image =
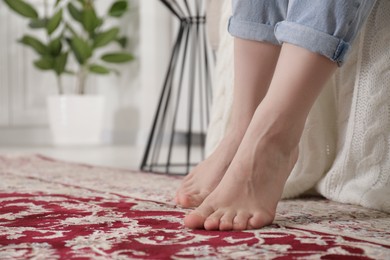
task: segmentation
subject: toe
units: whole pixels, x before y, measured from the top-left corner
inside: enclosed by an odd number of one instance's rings
[[[182,194],[185,194],[184,190],[180,187],[176,192],[174,199],[174,201],[176,205],[180,205],[181,207],[181,200]]]
[[[248,229],[248,221],[250,217],[251,219],[251,214],[250,214],[246,212],[239,212],[235,217],[233,221],[233,230],[243,230]]]
[[[183,207],[188,208],[192,207],[192,196],[185,194],[180,194],[178,198],[178,204]]]
[[[249,219],[248,224],[248,229],[258,229],[271,224],[273,220],[273,218],[272,217],[268,217],[264,214],[260,213],[256,213]]]
[[[184,221],[184,225],[188,228],[193,229],[200,229],[204,228],[204,224],[206,220],[214,211],[211,207],[206,206],[202,207],[200,206],[199,208],[195,210],[185,217]]]
[[[222,231],[226,231],[233,230],[233,220],[235,217],[236,216],[236,212],[232,211],[226,211],[222,217],[221,218],[219,228]]]
[[[220,220],[224,213],[221,211],[217,211],[213,213],[212,213],[206,220],[204,224],[204,228],[207,230],[219,230]]]
[[[178,197],[178,204],[183,207],[188,208],[196,207],[200,205],[201,204],[203,200],[201,195],[199,194],[180,194]]]

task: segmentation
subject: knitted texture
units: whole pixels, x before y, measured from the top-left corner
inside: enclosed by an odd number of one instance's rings
[[[287,198],[299,196],[307,192],[317,192],[330,199],[341,202],[357,204],[385,211],[390,212],[390,143],[390,49],[388,45],[390,38],[390,1],[378,0],[367,22],[349,55],[348,60],[342,68],[338,70],[328,83],[313,107],[307,120],[301,141],[299,145],[300,153],[298,160],[285,186],[283,197]],[[233,94],[233,39],[226,31],[227,21],[231,13],[231,1],[225,1],[222,11],[220,43],[214,84],[214,100],[206,147],[207,152],[211,153],[222,138],[229,123]]]
[[[344,90],[344,83],[339,81],[335,87],[340,90],[336,96],[336,101],[343,117],[338,123],[339,135],[339,143],[336,160],[330,170],[317,187],[320,192],[328,198],[342,202],[357,204],[390,212],[390,86],[390,50],[389,46],[390,38],[390,1],[378,1],[363,31],[359,47],[360,51],[358,55],[356,79],[352,93]],[[344,101],[353,99],[348,116],[348,108]]]
[[[233,73],[234,75],[233,66],[234,61],[233,54],[233,39],[227,32],[227,22],[231,12],[231,6],[230,1],[225,1],[223,5],[220,26],[220,41],[217,53],[217,62],[213,82],[214,89],[213,90],[213,102],[210,122],[207,134],[206,149],[206,153],[209,154],[214,150],[224,135],[229,121],[233,99]]]

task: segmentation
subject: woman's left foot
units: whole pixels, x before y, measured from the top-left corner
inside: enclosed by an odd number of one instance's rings
[[[203,201],[215,188],[221,180],[229,166],[237,150],[242,139],[243,134],[239,132],[224,137],[214,152],[204,161],[198,165],[185,177],[176,193],[175,200],[176,204],[186,208],[195,207],[199,206]]]

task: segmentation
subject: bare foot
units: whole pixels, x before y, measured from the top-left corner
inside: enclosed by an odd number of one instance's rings
[[[238,148],[239,144],[242,139],[243,134],[232,134],[223,138],[223,139],[214,152],[204,161],[197,166],[185,177],[176,193],[175,203],[183,207],[195,207],[200,205],[203,201],[215,188],[219,183],[224,175],[230,164]]]
[[[298,157],[298,145],[309,112],[314,103],[327,81],[337,68],[336,63],[319,54],[291,44],[284,43],[281,50],[268,92],[257,108],[237,152],[226,173],[218,185],[195,211],[191,212],[184,220],[184,224],[190,228],[204,228],[208,230],[232,230],[255,229],[272,223],[274,218],[277,204],[281,197],[285,183]]]
[[[227,172],[217,187],[204,201],[199,207],[188,215],[184,221],[186,227],[194,229],[201,228],[208,230],[235,230],[256,229],[271,224],[274,218],[277,204],[280,199],[286,181],[296,162],[298,155],[298,141],[290,139],[290,131],[286,134],[274,134],[273,129],[264,125],[253,127],[252,122]],[[255,129],[261,129],[260,132]]]
[[[177,192],[175,200],[177,204],[186,207],[192,207],[199,206],[207,196],[211,193],[221,180],[235,155],[254,113],[266,94],[272,78],[281,49],[278,45],[235,38],[235,53],[234,58],[235,62],[234,75],[234,95],[231,117],[229,121],[229,134],[223,140],[214,153],[207,159],[196,167],[184,180]]]

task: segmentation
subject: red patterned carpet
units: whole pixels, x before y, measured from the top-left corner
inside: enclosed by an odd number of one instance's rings
[[[244,232],[207,232],[202,230],[192,231],[183,227],[182,220],[187,211],[176,207],[171,202],[171,196],[180,182],[179,178],[61,162],[38,156],[14,157],[0,156],[0,259],[191,259],[195,258],[202,259],[390,259],[390,215],[356,206],[345,205],[313,198],[283,201],[279,204],[277,217],[273,225],[260,230]]]

